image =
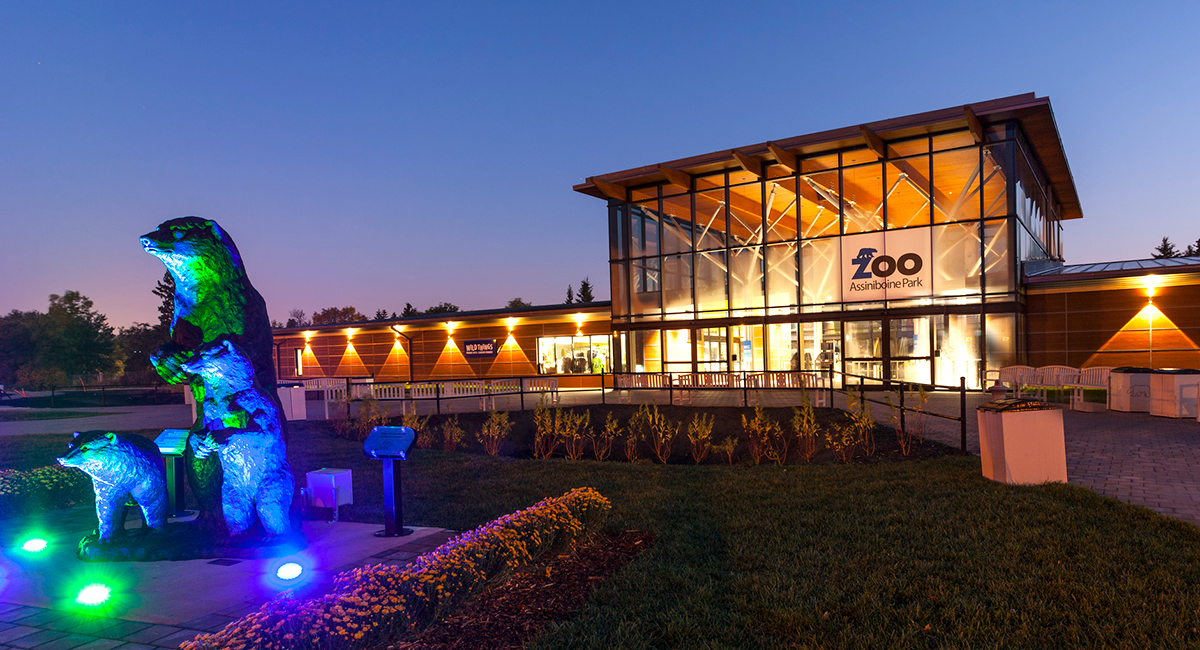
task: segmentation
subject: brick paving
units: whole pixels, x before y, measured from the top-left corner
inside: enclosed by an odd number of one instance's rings
[[[259,603],[245,603],[177,625],[167,625],[63,612],[51,609],[0,602],[0,650],[20,649],[25,650],[161,650],[165,648],[176,648],[200,634],[218,631],[238,618],[258,609]],[[336,570],[381,563],[406,565],[419,555],[435,548],[457,533],[453,531],[440,530],[396,546],[357,563],[347,565]],[[330,582],[311,588],[315,593],[330,587]]]

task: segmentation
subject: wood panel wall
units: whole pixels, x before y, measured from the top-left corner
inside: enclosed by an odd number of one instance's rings
[[[1200,367],[1200,285],[1161,287],[1152,300],[1157,312],[1143,312],[1150,302],[1143,289],[1076,290],[1058,293],[1030,293],[1027,297],[1027,363],[1033,366],[1060,364],[1075,367],[1105,366]],[[1148,315],[1155,320],[1152,333],[1147,322]]]
[[[405,332],[412,340],[411,344],[401,336],[397,350],[397,338],[386,328],[374,331],[364,328],[353,336],[353,354],[347,351],[348,338],[343,331],[316,332],[307,344],[311,354],[306,353],[302,375],[296,375],[295,350],[305,350],[304,336],[293,333],[277,336],[279,376],[282,381],[326,377],[373,377],[381,381],[410,380],[410,354],[412,372],[416,380],[525,376],[537,375],[537,339],[541,337],[574,336],[577,330],[575,321],[518,324],[511,336],[504,325],[488,326],[460,325],[452,334],[444,327]],[[495,339],[501,351],[492,359],[466,359],[460,350],[464,340]],[[611,333],[609,321],[584,322],[579,330],[585,335],[607,335]]]

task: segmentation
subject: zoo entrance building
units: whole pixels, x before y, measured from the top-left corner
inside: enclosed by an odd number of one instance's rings
[[[275,330],[280,380],[320,377],[371,377],[383,381],[557,375],[563,388],[613,386],[611,373],[720,373],[832,369],[852,375],[911,382],[983,388],[985,370],[1011,365],[1200,367],[1200,257],[1067,266],[1063,262],[1061,223],[1084,216],[1048,99],[1032,93],[720,151],[591,177],[573,189],[606,202],[612,302],[456,313],[365,323]]]

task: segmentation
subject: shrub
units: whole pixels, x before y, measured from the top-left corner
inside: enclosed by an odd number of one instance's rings
[[[478,435],[478,439],[487,454],[494,456],[498,454],[503,442],[510,434],[512,427],[508,412],[503,412],[491,410]]]
[[[806,390],[802,397],[801,407],[793,408],[792,429],[798,441],[798,449],[805,462],[810,462],[817,452],[819,428],[816,421],[815,412]]]
[[[825,438],[829,448],[836,453],[841,463],[846,463],[853,458],[857,444],[856,429],[852,422],[838,422],[826,429]]]
[[[88,475],[77,469],[51,465],[27,471],[0,469],[0,518],[4,518],[63,508],[90,502],[94,497],[92,482]]]
[[[711,415],[696,414],[689,425],[687,434],[691,447],[692,456],[696,464],[700,464],[707,455],[711,447],[711,434],[715,418]]]
[[[581,412],[571,411],[559,411],[556,415],[555,427],[559,438],[564,441],[567,457],[572,460],[577,460],[581,459],[586,449],[586,443],[589,437],[587,432],[590,422],[590,412],[586,411]]]
[[[856,444],[863,450],[865,456],[869,457],[873,455],[875,448],[874,429],[875,423],[870,411],[870,407],[866,400],[855,397],[853,391],[848,391],[847,396],[848,410]]]
[[[738,442],[737,437],[727,437],[722,443],[714,445],[710,443],[709,447],[712,451],[726,454],[728,465],[733,465],[735,458],[735,454]]]
[[[667,420],[666,416],[660,413],[655,405],[651,411],[648,422],[649,438],[653,451],[660,462],[666,464],[671,456],[673,442],[681,428],[681,423],[672,423]]]
[[[457,415],[452,415],[445,420],[441,426],[443,450],[448,451],[453,451],[457,450],[464,438],[465,432],[459,424]]]
[[[419,448],[426,449],[432,448],[434,445],[433,433],[428,426],[429,416],[423,417],[416,415],[415,409],[413,413],[404,413],[402,420],[402,426],[408,427],[414,430],[415,440],[414,444]]]
[[[559,443],[555,414],[552,410],[547,408],[543,397],[538,403],[534,411],[535,435],[534,458],[549,458],[555,451]]]
[[[630,419],[629,423],[628,434],[625,440],[624,447],[626,457],[629,462],[635,462],[639,457],[639,444],[642,439],[649,439],[649,432],[651,416],[650,406],[642,403]],[[657,412],[657,406],[654,411]]]
[[[333,593],[315,599],[295,600],[287,592],[216,633],[204,634],[180,645],[186,650],[229,650],[245,648],[284,648],[302,650],[347,650],[380,646],[397,636],[416,632],[447,614],[471,596],[548,553],[560,552],[599,529],[612,506],[592,488],[577,488],[558,498],[545,500],[525,510],[505,516],[455,538],[404,567],[377,565],[358,568],[335,576]]]
[[[606,420],[602,429],[598,432],[593,431],[591,438],[595,459],[599,461],[605,460],[611,453],[613,441],[620,436],[622,432],[622,428],[618,420],[617,420],[610,411],[606,416]]]
[[[748,440],[748,448],[756,465],[765,457],[779,464],[785,463],[790,441],[780,425],[767,416],[761,405],[756,405],[754,409],[754,418],[749,420],[743,414],[742,418],[743,428]]]

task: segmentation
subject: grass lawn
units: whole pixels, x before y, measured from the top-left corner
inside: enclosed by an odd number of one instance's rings
[[[543,634],[535,648],[854,648],[858,647],[1059,648],[1196,647],[1200,637],[1200,529],[1066,484],[1035,488],[1002,486],[982,479],[978,457],[949,456],[926,461],[774,466],[689,465],[497,458],[465,453],[417,450],[404,468],[406,523],[465,530],[576,486],[593,486],[614,502],[610,530],[645,529],[658,535],[657,544],[599,587],[587,607],[575,618]],[[356,506],[342,511],[351,519],[379,521],[380,462],[362,458],[356,442],[338,440],[312,426],[294,431],[290,455],[300,483],[304,472],[324,466],[354,468]]]
[[[71,411],[53,410],[44,411],[32,410],[30,411],[0,411],[0,422],[12,422],[41,420],[82,418],[103,415],[119,415],[124,413],[110,413]]]
[[[609,530],[647,530],[658,536],[655,545],[601,585],[578,616],[546,631],[531,648],[848,648],[871,647],[966,648],[1167,648],[1200,647],[1200,528],[1069,485],[1008,488],[982,479],[978,458],[951,455],[929,460],[775,466],[734,466],[521,459],[416,449],[404,468],[406,524],[467,529],[579,486],[594,486],[614,503]],[[356,505],[342,508],[343,519],[381,523],[381,462],[363,458],[360,443],[334,438],[323,423],[295,423],[288,451],[300,486],[306,471],[323,467],[353,468]],[[66,443],[66,436],[20,436],[5,438],[0,466],[13,467],[11,456],[25,451],[34,467]]]

